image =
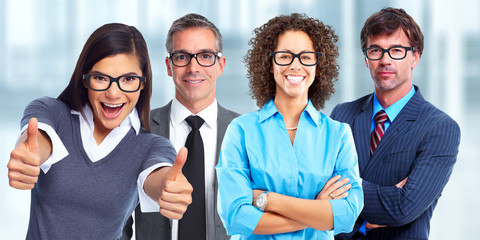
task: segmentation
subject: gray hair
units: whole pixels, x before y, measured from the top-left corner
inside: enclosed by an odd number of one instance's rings
[[[217,27],[205,17],[201,15],[193,13],[190,13],[174,21],[168,32],[166,42],[166,48],[168,53],[171,53],[173,51],[172,46],[173,36],[175,32],[180,32],[185,30],[188,28],[193,27],[210,29],[214,32],[216,40],[216,49],[219,53],[223,51],[223,43],[222,36],[219,31]]]

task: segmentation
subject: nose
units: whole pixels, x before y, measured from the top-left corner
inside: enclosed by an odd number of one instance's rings
[[[201,68],[202,68],[201,64],[200,66],[197,59],[193,57],[192,58],[190,62],[187,66],[187,70],[190,72],[198,72],[200,67]]]
[[[302,64],[301,65],[299,57],[294,57],[294,58],[291,64],[290,63],[290,68],[293,69],[300,69]]]
[[[391,64],[391,63],[393,60],[390,56],[388,52],[384,52],[384,53],[381,59],[379,59],[380,64],[384,65],[388,65]]]
[[[113,99],[120,98],[123,93],[122,92],[119,87],[118,82],[112,82],[109,88],[106,90],[105,94],[107,98]]]

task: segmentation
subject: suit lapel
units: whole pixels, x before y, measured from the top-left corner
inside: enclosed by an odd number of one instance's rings
[[[359,114],[355,118],[353,124],[353,130],[352,128],[354,139],[356,145],[359,162],[359,170],[361,174],[362,174],[368,163],[370,158],[370,135],[371,121],[373,98],[373,94],[369,97],[368,97],[361,107]]]
[[[170,119],[171,105],[172,101],[171,100],[168,104],[153,113],[151,117],[151,132],[167,138],[169,138],[169,130],[170,122],[169,124]]]
[[[367,165],[363,177],[374,171],[376,167],[384,157],[385,155],[389,153],[392,146],[396,144],[409,144],[407,143],[400,143],[397,139],[401,136],[405,135],[409,131],[415,122],[418,117],[420,111],[425,101],[419,90],[416,87],[416,93],[414,95],[400,112],[399,114],[391,124],[379,144],[375,152],[370,160]]]

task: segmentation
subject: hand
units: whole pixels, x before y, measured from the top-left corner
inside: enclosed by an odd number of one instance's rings
[[[388,227],[386,225],[382,225],[372,224],[368,222],[366,224],[366,229],[372,229],[384,227]]]
[[[346,184],[349,182],[349,178],[345,178],[340,180],[341,176],[337,175],[328,180],[323,188],[316,198],[318,200],[325,200],[340,199],[344,198],[348,196],[348,191],[351,187],[351,184]]]
[[[408,178],[407,176],[406,178],[401,181],[395,185],[397,188],[403,188],[403,187],[405,184]]]
[[[176,159],[172,167],[168,171],[166,175],[164,180],[163,189],[158,203],[160,207],[160,213],[164,216],[171,219],[181,219],[183,215],[187,209],[188,205],[192,202],[191,194],[193,190],[192,185],[187,181],[186,177],[182,174],[182,169],[185,163],[188,152],[186,148],[182,147],[179,151],[177,155]]]
[[[7,165],[8,170],[9,184],[11,187],[19,189],[33,189],[40,173],[40,161],[39,146],[37,138],[38,132],[38,122],[36,118],[31,118],[26,133],[24,133],[17,144],[15,148],[10,155],[10,159]]]

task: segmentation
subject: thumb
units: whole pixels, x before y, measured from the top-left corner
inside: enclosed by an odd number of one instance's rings
[[[179,175],[182,174],[182,169],[186,161],[187,156],[188,154],[188,152],[187,148],[183,147],[179,150],[174,163],[170,170],[169,170],[167,178],[171,180],[176,180]]]
[[[38,130],[38,121],[36,118],[32,118],[29,120],[29,124],[27,130],[27,135],[26,144],[29,151],[29,152],[33,152],[36,153],[38,148],[38,142],[37,138]]]

